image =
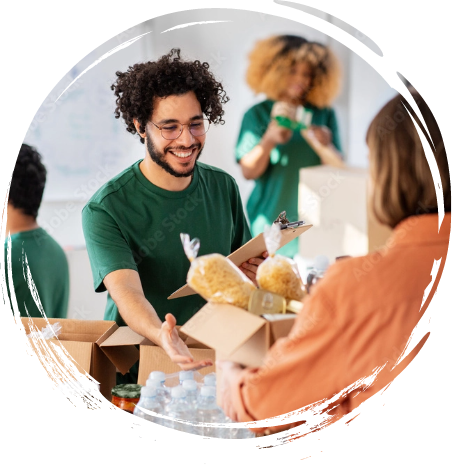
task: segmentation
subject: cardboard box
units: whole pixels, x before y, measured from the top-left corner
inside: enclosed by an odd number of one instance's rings
[[[324,165],[315,167],[300,169],[299,196],[299,215],[304,221],[313,225],[312,233],[300,238],[300,255],[307,259],[313,259],[318,255],[326,255],[332,263],[336,257],[345,255],[356,256],[364,255],[383,245],[391,234],[390,228],[380,225],[377,221],[368,205],[367,187],[368,181],[368,171],[361,168],[339,168]]]
[[[138,358],[133,351],[139,350],[139,359],[138,384],[145,385],[151,371],[162,371],[166,374],[170,374],[181,371],[179,365],[171,361],[169,357],[163,349],[156,345],[151,341],[139,335],[126,326],[118,328],[116,332],[102,343],[100,347],[115,360],[119,371],[124,374],[128,371]],[[180,334],[181,339],[186,343],[195,361],[211,359],[213,363],[212,367],[207,367],[199,370],[200,374],[204,375],[215,370],[215,351],[193,339]],[[126,354],[130,351],[129,355],[126,359]],[[176,326],[179,332],[180,327]]]
[[[182,327],[181,331],[190,336],[215,349],[218,360],[229,360],[248,367],[256,367],[262,365],[267,352],[277,339],[288,335],[296,318],[295,314],[282,314],[257,316],[237,307],[227,304],[208,303]],[[216,371],[217,377],[217,403],[221,403],[222,382],[221,380],[222,374],[219,367]]]
[[[295,314],[257,316],[237,307],[227,304],[208,303],[185,324],[181,328],[182,332],[216,351],[218,360],[220,357],[246,366],[253,367],[261,365],[269,349],[275,340],[288,334],[295,320]]]
[[[90,321],[66,319],[48,319],[48,323],[42,318],[30,318],[22,317],[21,319],[27,334],[31,331],[41,330],[49,324],[61,323],[62,331],[57,340],[43,340],[35,341],[32,337],[29,341],[46,369],[44,362],[49,355],[54,355],[57,361],[61,359],[54,347],[64,348],[73,359],[78,370],[83,374],[87,373],[100,383],[100,391],[109,401],[111,397],[111,389],[116,385],[116,365],[109,356],[99,346],[112,335],[119,328],[114,321]],[[130,352],[123,357],[120,353],[117,361],[122,367],[125,359],[131,356]],[[138,359],[139,352],[136,348],[132,358]]]
[[[181,371],[179,365],[171,361],[165,351],[151,342],[148,341],[140,346],[140,361],[138,377],[138,384],[145,385],[151,371],[162,371],[166,374],[171,374]],[[191,353],[195,361],[210,359],[213,362],[212,366],[201,369],[199,372],[202,376],[215,371],[215,351],[202,344],[197,341],[182,334],[179,332],[180,337],[185,342]]]
[[[116,384],[116,371],[126,374],[138,359],[140,359],[138,378],[138,384],[144,385],[151,371],[159,370],[168,374],[180,371],[180,367],[171,361],[164,351],[147,339],[136,333],[127,326],[119,327],[112,321],[94,321],[63,319],[48,319],[49,324],[60,323],[63,330],[57,339],[34,341],[30,339],[33,348],[38,354],[41,361],[47,359],[50,352],[59,360],[55,346],[63,347],[74,360],[77,368],[83,375],[87,373],[100,383],[100,391],[106,399],[111,400],[111,390]],[[210,359],[215,362],[215,351],[192,339],[187,339],[186,342],[195,360]],[[27,334],[32,330],[42,330],[47,324],[47,320],[40,318],[21,318]],[[200,370],[200,374],[204,375],[215,370],[215,365]]]

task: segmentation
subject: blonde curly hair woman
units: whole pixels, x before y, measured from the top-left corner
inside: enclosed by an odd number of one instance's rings
[[[330,49],[318,43],[309,42],[300,36],[282,35],[268,38],[257,43],[249,56],[249,65],[246,76],[248,85],[257,94],[265,94],[266,100],[253,106],[244,115],[235,154],[245,178],[255,180],[256,185],[248,201],[247,208],[253,236],[262,232],[266,224],[271,224],[283,209],[292,222],[298,218],[297,192],[299,169],[324,163],[341,163],[341,149],[335,112],[329,106],[339,90],[340,75],[338,63]],[[294,119],[301,106],[312,115],[310,130],[307,134],[280,127],[273,117],[279,115]],[[292,256],[298,251],[298,245],[296,239],[280,250],[283,255]],[[322,147],[329,148],[330,158],[323,156]]]

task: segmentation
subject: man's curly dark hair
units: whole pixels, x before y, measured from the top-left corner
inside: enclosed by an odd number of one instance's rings
[[[202,111],[210,122],[214,124],[224,124],[222,105],[229,100],[221,83],[216,80],[214,76],[209,70],[209,64],[206,62],[181,60],[180,49],[174,48],[166,55],[154,62],[139,63],[129,67],[126,72],[116,71],[117,80],[111,87],[116,97],[115,118],[120,119],[121,113],[127,127],[127,131],[133,134],[138,133],[132,120],[136,118],[140,125],[140,132],[145,133],[145,127],[153,112],[155,98],[162,98],[173,95],[181,95],[191,91],[194,92],[201,106]],[[144,143],[144,139],[140,137],[141,142]]]
[[[36,219],[41,202],[46,181],[46,169],[41,160],[41,156],[35,148],[26,144],[22,144],[13,173],[11,183],[8,202],[14,207],[21,210],[25,215],[29,215]]]

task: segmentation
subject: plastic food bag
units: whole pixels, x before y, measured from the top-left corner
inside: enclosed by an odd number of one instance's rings
[[[31,331],[28,335],[29,338],[36,337],[41,338],[47,340],[56,338],[61,332],[62,328],[60,323],[58,322],[57,322],[52,325],[49,324],[44,328],[40,331]]]
[[[191,266],[187,275],[187,284],[205,299],[210,302],[223,303],[228,303],[246,309],[248,308],[248,302],[251,294],[256,288],[250,279],[235,265],[227,258],[220,254],[215,253],[206,255],[196,258],[199,250],[199,240],[194,238],[191,242],[189,235],[181,233],[181,238],[185,253],[191,262]]]
[[[281,233],[280,226],[274,223],[271,227],[267,226],[264,232],[264,238],[269,256],[258,268],[256,279],[260,288],[280,295],[289,300],[295,300],[300,301],[305,295],[304,287],[297,266],[294,261],[289,258],[281,256],[274,256],[280,244],[281,238]]]

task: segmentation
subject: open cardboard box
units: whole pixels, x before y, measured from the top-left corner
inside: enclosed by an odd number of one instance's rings
[[[222,359],[232,361],[248,367],[256,367],[262,364],[269,349],[278,338],[288,336],[297,315],[288,313],[284,314],[257,316],[237,307],[227,304],[208,303],[185,324],[181,328],[182,332],[215,350],[218,360]],[[220,402],[221,394],[221,372],[217,371],[217,402]]]
[[[105,399],[111,402],[111,390],[116,384],[116,372],[127,373],[134,363],[139,359],[138,384],[145,384],[150,372],[154,370],[159,370],[168,374],[180,371],[180,366],[171,361],[165,351],[144,337],[136,333],[127,326],[118,326],[114,321],[94,320],[82,320],[58,318],[35,318],[21,317],[20,321],[27,336],[31,332],[40,331],[46,326],[61,323],[61,332],[56,339],[41,339],[33,337],[27,338],[31,348],[50,379],[57,385],[65,383],[76,378],[77,373],[91,378],[99,384],[100,392]],[[191,338],[182,335],[195,360],[211,359],[214,365],[199,370],[200,374],[204,375],[215,370],[215,351]]]
[[[261,233],[228,256],[227,258],[231,260],[237,267],[251,258],[257,257],[261,257],[266,250],[266,248],[263,233]],[[305,232],[313,226],[310,224],[304,224],[297,227],[284,229],[281,230],[281,239],[280,248],[284,246]],[[169,300],[195,294],[197,293],[186,284],[173,293],[168,298]]]
[[[33,337],[27,338],[31,348],[46,371],[47,376],[58,386],[76,378],[77,372],[82,375],[91,378],[99,384],[100,392],[105,399],[111,402],[111,390],[116,384],[116,372],[127,373],[134,363],[139,359],[138,384],[145,384],[150,372],[154,370],[159,370],[168,374],[180,371],[180,366],[171,361],[165,351],[144,337],[136,333],[127,326],[118,326],[114,321],[94,320],[82,320],[58,318],[37,318],[21,317],[20,320],[26,335],[36,331],[40,331],[46,326],[61,323],[61,333],[54,339],[41,339]],[[198,371],[203,375],[215,371],[215,351],[191,338],[181,335],[191,352],[195,360],[212,359],[213,365]]]
[[[111,397],[111,390],[115,383],[116,365],[108,355],[99,346],[112,335],[119,328],[114,321],[89,321],[69,319],[56,319],[30,318],[22,317],[21,319],[27,334],[31,331],[42,330],[48,323],[52,325],[59,322],[63,329],[57,339],[45,340],[40,339],[36,342],[32,337],[30,340],[32,347],[38,354],[41,361],[46,359],[50,352],[57,360],[61,360],[54,346],[65,349],[70,356],[74,359],[76,368],[83,374],[89,373],[99,384],[100,391],[109,401]],[[119,365],[123,365],[124,361],[133,354],[129,352],[120,358]],[[139,352],[135,349],[136,353],[132,357],[137,361]]]

